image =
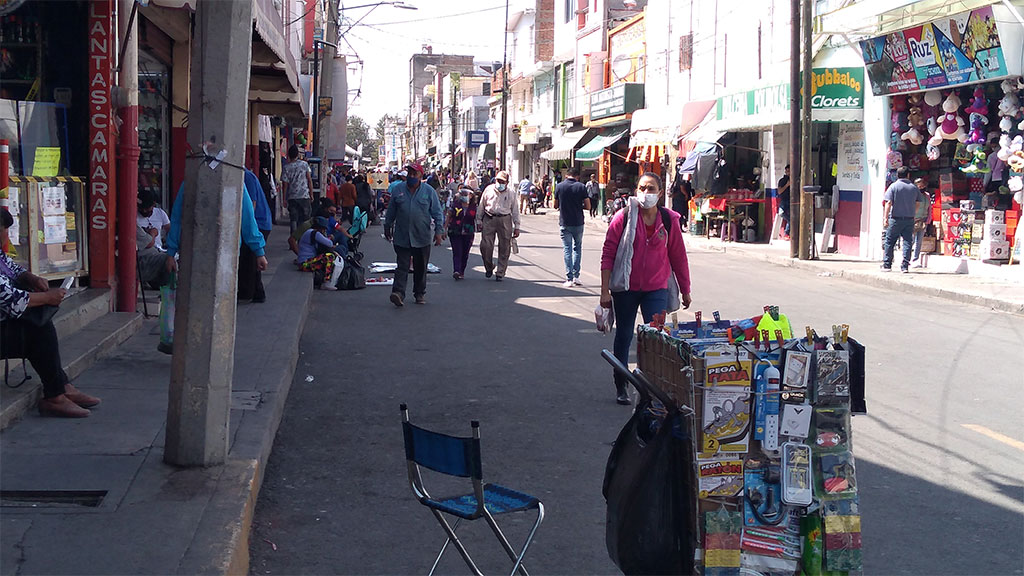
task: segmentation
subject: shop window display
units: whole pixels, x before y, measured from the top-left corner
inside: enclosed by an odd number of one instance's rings
[[[888,184],[895,180],[895,170],[902,166],[909,167],[911,179],[922,178],[936,201],[927,225],[926,237],[935,238],[935,250],[945,255],[996,261],[1007,261],[1019,213],[1011,197],[1024,186],[1024,128],[1020,105],[1024,84],[1018,77],[948,89],[890,96],[892,132],[887,160]]]
[[[140,150],[138,191],[148,190],[153,193],[165,207],[169,204],[168,189],[168,170],[169,128],[168,124],[169,76],[167,67],[144,53],[140,53],[139,62],[139,144]]]

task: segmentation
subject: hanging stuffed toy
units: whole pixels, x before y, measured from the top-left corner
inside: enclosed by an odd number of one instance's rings
[[[973,150],[981,146],[985,141],[986,137],[984,129],[984,125],[988,124],[987,117],[973,111],[970,115],[970,132],[966,141],[970,150]]]
[[[929,141],[930,144],[937,146],[945,139],[963,142],[967,140],[967,134],[964,128],[965,121],[958,115],[961,102],[954,91],[951,91],[943,102],[942,107],[944,114],[936,118],[939,124],[935,133]]]
[[[975,89],[971,105],[963,110],[967,113],[974,113],[987,116],[988,112],[988,102],[984,95],[984,91],[980,87]]]
[[[1020,110],[1019,106],[1019,102],[1015,92],[1015,83],[1006,78],[1000,85],[1004,94],[998,105],[998,115],[1012,118],[1016,117]]]
[[[901,140],[909,141],[915,145],[919,145],[923,143],[924,137],[920,130],[924,123],[924,118],[921,109],[916,107],[911,107],[907,119],[909,130],[901,134]]]
[[[973,159],[971,163],[961,169],[964,173],[971,174],[984,174],[989,172],[990,170],[987,164],[987,154],[980,148],[976,148],[973,152]]]
[[[962,169],[966,168],[973,160],[973,154],[969,151],[964,143],[957,143],[954,155],[954,162]]]

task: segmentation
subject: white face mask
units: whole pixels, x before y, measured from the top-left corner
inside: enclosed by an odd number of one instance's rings
[[[656,193],[643,193],[637,195],[637,199],[641,207],[648,209],[656,206],[659,200],[660,194]]]

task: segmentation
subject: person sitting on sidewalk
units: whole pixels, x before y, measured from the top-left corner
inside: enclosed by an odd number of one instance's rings
[[[38,316],[39,306],[59,306],[67,292],[61,288],[50,289],[46,280],[29,272],[15,263],[6,253],[0,250],[0,358],[5,360],[22,358],[27,359],[42,380],[43,397],[37,405],[41,415],[75,418],[89,417],[90,413],[88,409],[99,404],[101,399],[83,393],[70,384],[68,376],[63,370],[56,331],[51,317],[40,323],[29,317]],[[0,247],[8,245],[8,230],[15,222],[6,208],[0,208]]]
[[[148,285],[155,290],[168,283],[171,276],[171,272],[166,265],[167,255],[156,246],[156,238],[139,224],[136,229],[137,253],[137,273],[140,282]]]
[[[335,244],[327,236],[329,224],[326,218],[316,217],[313,222],[312,227],[304,233],[298,243],[298,261],[300,270],[314,272],[314,288],[330,291],[336,290],[335,284],[342,268],[335,266],[338,256],[335,252]]]

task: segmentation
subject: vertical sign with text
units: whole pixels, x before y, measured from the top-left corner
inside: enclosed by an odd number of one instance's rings
[[[90,0],[89,5],[88,30],[89,79],[88,83],[89,129],[89,173],[88,210],[91,286],[107,287],[112,284],[114,277],[114,236],[113,216],[114,212],[112,184],[114,180],[114,172],[111,89],[113,76],[112,0]]]

